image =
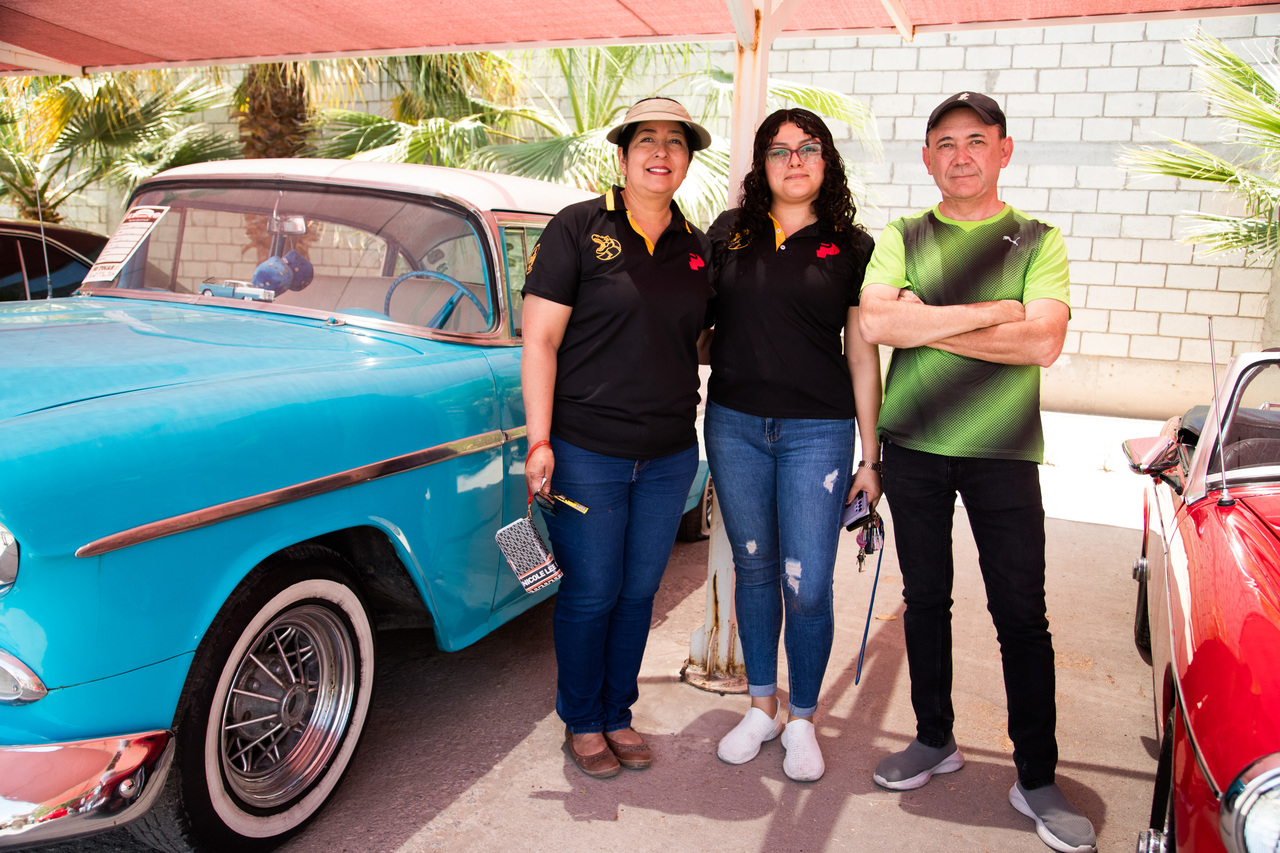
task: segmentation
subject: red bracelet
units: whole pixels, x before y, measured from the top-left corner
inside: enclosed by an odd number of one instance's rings
[[[542,440],[532,445],[527,451],[526,458],[532,455],[533,452],[543,446],[551,447],[549,440]]]

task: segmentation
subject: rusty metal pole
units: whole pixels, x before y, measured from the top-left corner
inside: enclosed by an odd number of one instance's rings
[[[733,559],[716,498],[713,492],[713,509],[711,521],[704,624],[692,633],[690,643],[690,657],[681,671],[681,677],[685,682],[702,689],[723,693],[745,693],[748,688],[740,650],[733,596],[734,584]]]
[[[732,121],[729,200],[736,204],[743,178],[749,170],[755,131],[765,114],[768,82],[768,59],[771,45],[802,0],[727,0],[737,37],[737,44]],[[681,672],[682,679],[693,686],[722,693],[745,693],[747,688],[734,607],[734,579],[732,555],[718,507],[718,500],[714,500],[710,538],[705,622],[691,636],[689,658]]]

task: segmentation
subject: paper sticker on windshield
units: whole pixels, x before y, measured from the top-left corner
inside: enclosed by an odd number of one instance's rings
[[[121,269],[170,208],[166,206],[139,206],[128,211],[123,220],[100,254],[93,266],[83,280],[86,284],[94,282],[105,282],[113,280]]]

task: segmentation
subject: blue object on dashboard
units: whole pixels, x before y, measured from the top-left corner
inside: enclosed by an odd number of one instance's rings
[[[252,282],[254,286],[271,290],[277,293],[290,289],[294,279],[293,271],[290,266],[282,257],[272,256],[258,265],[253,274]]]
[[[291,289],[297,291],[302,290],[310,284],[314,276],[314,268],[309,259],[295,250],[291,250],[282,257],[292,273]]]

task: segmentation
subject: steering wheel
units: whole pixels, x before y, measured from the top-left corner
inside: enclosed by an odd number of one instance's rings
[[[384,302],[384,314],[390,316],[390,304],[394,291],[401,283],[410,278],[415,277],[438,279],[452,286],[456,290],[425,325],[430,328],[440,329],[449,318],[462,296],[467,297],[475,306],[482,317],[488,317],[488,312],[475,295],[462,283],[446,274],[429,270],[416,270],[399,275],[388,289]]]

